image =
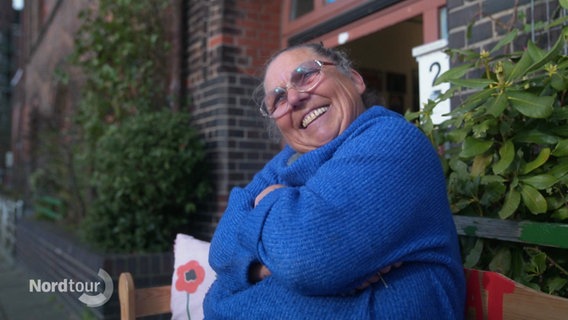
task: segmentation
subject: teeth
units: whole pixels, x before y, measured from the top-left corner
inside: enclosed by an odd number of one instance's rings
[[[302,128],[306,128],[307,126],[321,115],[325,113],[329,108],[329,106],[325,106],[327,107],[321,107],[314,110],[305,116],[302,121]]]

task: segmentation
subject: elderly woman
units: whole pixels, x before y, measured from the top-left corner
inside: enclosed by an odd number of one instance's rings
[[[275,123],[287,144],[244,188],[235,188],[231,193],[227,209],[219,224],[211,244],[210,264],[217,273],[217,279],[207,294],[204,304],[205,319],[459,319],[464,317],[465,285],[457,237],[446,195],[445,180],[436,152],[423,134],[399,115],[379,106],[366,107],[362,98],[366,88],[363,80],[343,54],[316,44],[303,44],[280,51],[268,62],[262,86],[264,95],[261,111]]]

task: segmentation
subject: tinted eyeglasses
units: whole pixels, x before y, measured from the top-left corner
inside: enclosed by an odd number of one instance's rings
[[[314,89],[322,80],[322,68],[326,65],[335,65],[335,63],[316,60],[311,60],[301,64],[292,71],[289,83],[284,87],[277,87],[267,94],[260,108],[260,111],[263,116],[273,118],[278,118],[284,115],[288,110],[287,106],[288,102],[287,98],[288,90],[292,88],[299,92],[308,92]]]

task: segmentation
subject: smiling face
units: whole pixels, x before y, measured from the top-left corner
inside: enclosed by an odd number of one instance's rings
[[[335,65],[324,65],[322,69],[321,80],[314,88],[306,92],[301,92],[288,85],[291,80],[292,71],[305,62],[316,60],[324,62],[333,62],[326,58],[317,55],[309,48],[302,47],[281,53],[268,65],[264,81],[265,94],[270,97],[276,88],[288,88],[286,97],[287,103],[284,107],[288,110],[281,116],[275,119],[276,124],[288,144],[295,150],[302,153],[308,152],[321,146],[332,140],[343,132],[365,109],[361,96],[365,89],[364,81],[358,73],[353,70],[347,75],[338,70]]]

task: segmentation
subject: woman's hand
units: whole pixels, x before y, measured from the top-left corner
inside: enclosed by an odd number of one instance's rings
[[[275,185],[271,185],[266,188],[256,197],[254,205],[256,207],[261,200],[268,194],[273,191],[279,188],[285,187],[284,185],[280,184],[273,184]]]
[[[383,281],[383,283],[387,288],[388,286],[384,280],[382,279],[382,275],[387,273],[391,271],[393,267],[396,268],[400,267],[402,264],[402,262],[398,262],[390,266],[384,268],[370,278],[368,279],[362,284],[356,288],[357,291],[361,291],[365,289],[371,285],[379,281]]]
[[[253,284],[257,283],[261,281],[265,278],[271,275],[271,273],[269,269],[265,266],[258,262],[256,262],[251,265],[249,269],[249,275],[248,273],[249,282],[253,283]]]

